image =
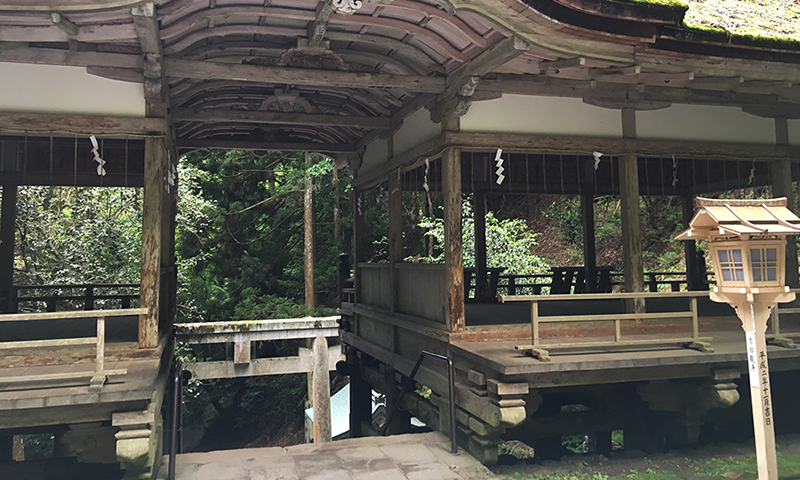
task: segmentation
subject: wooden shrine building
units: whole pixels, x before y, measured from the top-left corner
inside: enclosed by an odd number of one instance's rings
[[[424,362],[416,380],[432,389],[430,398],[396,395],[422,349],[450,356],[456,367],[455,397],[460,445],[485,462],[495,462],[500,439],[519,438],[545,449],[547,439],[570,433],[596,432],[600,451],[610,447],[610,431],[620,429],[640,448],[695,442],[708,412],[737,403],[736,382],[747,367],[735,314],[709,303],[694,265],[694,244],[685,247],[691,290],[649,293],[642,262],[639,198],[648,195],[680,196],[688,222],[696,195],[747,187],[770,186],[773,197],[786,196],[797,213],[792,183],[800,177],[800,51],[797,44],[684,27],[684,7],[619,0],[160,0],[0,0],[0,180],[3,190],[0,255],[1,322],[35,321],[13,312],[13,231],[16,188],[25,185],[132,186],[144,188],[142,269],[139,308],[124,313],[137,318],[138,341],[117,345],[115,377],[98,368],[83,385],[53,373],[32,353],[28,383],[7,379],[25,374],[12,361],[0,367],[0,436],[43,428],[61,427],[69,445],[85,445],[90,436],[113,450],[75,448],[80,462],[119,462],[128,478],[150,478],[161,457],[161,406],[172,353],[170,332],[174,317],[174,251],[176,164],[180,152],[209,148],[312,151],[328,154],[353,173],[354,283],[343,300],[341,333],[351,377],[351,433],[368,434],[370,386],[406,408],[389,427],[402,432],[410,414],[434,428],[448,431],[448,387],[445,366]],[[501,296],[502,302],[467,302],[462,239],[462,195],[469,193],[481,213],[483,195],[540,193],[581,195],[584,220],[583,294],[572,293],[572,276],[562,296],[489,283],[480,223],[476,229],[476,298]],[[444,264],[404,262],[402,212],[404,191],[437,192],[444,206]],[[597,195],[619,195],[622,213],[623,293],[599,294],[606,279],[594,260],[592,198]],[[388,261],[369,263],[365,255],[363,202],[377,189],[388,195]],[[797,372],[800,350],[775,346],[769,356],[775,372]],[[789,284],[798,288],[797,250],[791,242],[786,259]],[[98,177],[91,136],[108,173]],[[787,314],[779,338],[787,346],[791,319]]]

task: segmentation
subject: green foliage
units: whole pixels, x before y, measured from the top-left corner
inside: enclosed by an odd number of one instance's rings
[[[487,212],[485,219],[486,229],[487,267],[506,267],[505,273],[514,274],[524,274],[541,273],[550,268],[543,259],[532,254],[533,248],[537,245],[536,234],[528,229],[524,221],[519,219],[497,219],[492,212]],[[464,265],[468,268],[474,268],[475,264],[474,254],[475,248],[474,223],[474,216],[470,200],[465,199],[462,203],[462,218]],[[426,230],[426,234],[435,239],[434,252],[434,258],[424,258],[423,261],[438,263],[444,262],[443,244],[444,240],[444,229],[443,220],[439,217],[432,219],[425,217],[419,222],[419,227]]]
[[[140,272],[141,230],[141,204],[138,189],[126,188],[44,187],[29,186],[18,189],[14,277],[15,284],[30,285],[84,283],[138,283]]]
[[[236,151],[195,153],[183,158],[180,164],[180,198],[178,212],[177,251],[181,286],[179,294],[179,315],[181,319],[204,320],[223,320],[297,317],[330,313],[329,309],[308,310],[304,304],[303,258],[304,254],[303,207],[306,169],[303,157],[299,154],[273,153],[262,156]],[[343,236],[333,238],[333,202],[343,203],[343,187],[335,197],[332,177],[333,161],[319,157],[309,169],[315,188],[317,239],[317,265],[315,279],[321,304],[333,305],[339,253],[346,248]],[[274,191],[270,192],[270,181],[274,177]]]
[[[567,197],[561,197],[548,208],[544,213],[545,218],[557,221],[557,230],[562,241],[573,246],[583,246],[582,233],[582,217],[579,203],[576,199]]]

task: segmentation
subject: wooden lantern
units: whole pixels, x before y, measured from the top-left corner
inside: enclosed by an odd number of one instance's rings
[[[677,236],[677,240],[707,239],[715,274],[716,285],[710,295],[712,301],[729,304],[734,307],[745,331],[757,456],[760,480],[778,480],[775,450],[774,426],[767,359],[766,326],[771,311],[777,304],[795,300],[795,296],[785,284],[785,252],[786,236],[800,234],[800,219],[787,208],[787,198],[760,200],[697,199],[698,210],[690,222],[688,229]]]

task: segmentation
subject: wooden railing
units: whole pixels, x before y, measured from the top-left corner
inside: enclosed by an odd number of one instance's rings
[[[446,326],[446,305],[448,290],[447,272],[444,265],[440,264],[406,263],[395,264],[395,275],[397,307],[395,311],[422,318]]]
[[[543,361],[548,361],[550,353],[559,350],[595,349],[605,347],[644,347],[668,344],[679,344],[706,352],[713,351],[709,343],[710,339],[699,337],[697,298],[708,296],[708,292],[677,292],[647,293],[636,293],[594,294],[568,294],[539,296],[535,295],[499,296],[500,302],[531,302],[531,320],[532,344],[515,347]],[[650,298],[687,299],[689,305],[687,310],[649,313],[630,313],[590,314],[541,316],[539,312],[539,303],[549,301],[620,301],[630,300],[632,305],[634,300]],[[614,322],[614,341],[609,340],[550,344],[545,348],[541,345],[540,325],[544,323],[571,323],[574,322]],[[621,320],[675,320],[679,319],[690,319],[692,327],[692,335],[683,337],[656,338],[633,340],[622,340]]]
[[[800,332],[781,332],[780,319],[781,315],[792,315],[800,313],[800,308],[794,305],[798,302],[793,302],[784,307],[780,303],[772,310],[769,323],[771,327],[767,339],[769,343],[790,348],[796,348],[795,340],[800,340]],[[800,289],[790,289],[793,293],[800,294]]]
[[[494,299],[498,295],[533,295],[550,294],[553,283],[553,273],[545,274],[529,274],[525,275],[507,274],[498,274],[496,281],[489,281],[488,285]],[[677,293],[687,286],[686,272],[681,271],[675,272],[655,271],[653,272],[645,272],[644,277],[647,288],[650,292],[657,292],[666,290]],[[610,272],[608,284],[614,290],[618,290],[620,286],[624,284],[624,272]],[[582,279],[576,276],[569,279],[569,285],[560,286],[572,293],[582,293]],[[475,299],[475,275],[465,275],[465,281],[468,299]],[[708,284],[714,284],[713,277],[713,272],[708,272]]]
[[[106,370],[104,365],[105,349],[105,321],[107,317],[116,317],[147,314],[147,308],[130,309],[94,310],[90,316],[84,311],[50,312],[42,313],[0,314],[0,322],[45,321],[60,321],[79,318],[96,317],[96,336],[90,337],[78,337],[55,339],[12,341],[0,342],[0,351],[22,348],[38,348],[86,345],[96,344],[96,353],[95,370],[91,372],[69,372],[52,374],[24,375],[17,377],[3,377],[0,383],[27,383],[39,381],[52,381],[74,379],[89,378],[89,390],[93,392],[101,391],[108,377],[127,374],[126,369]]]
[[[85,310],[94,310],[96,302],[119,301],[122,309],[130,308],[132,303],[139,301],[139,283],[127,283],[123,284],[70,284],[48,285],[14,285],[13,290],[13,295],[10,309],[14,312],[19,311],[20,303],[29,304],[33,303],[44,302],[47,312],[54,312],[66,302],[75,302]],[[26,292],[33,292],[33,294],[26,294]],[[127,293],[118,293],[123,290]]]

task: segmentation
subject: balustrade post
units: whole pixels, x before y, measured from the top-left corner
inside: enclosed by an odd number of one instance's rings
[[[84,310],[94,310],[94,297],[93,292],[94,288],[93,284],[86,287],[85,293]]]
[[[515,277],[513,276],[509,276],[508,279],[508,283],[507,287],[508,295],[516,295],[516,288]]]

